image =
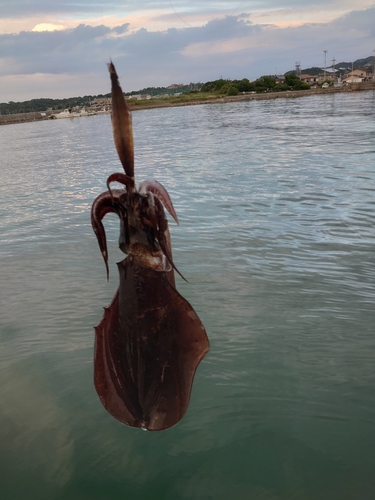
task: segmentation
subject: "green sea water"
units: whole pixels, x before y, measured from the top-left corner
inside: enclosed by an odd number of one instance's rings
[[[326,500],[373,500],[375,493],[375,101],[373,92],[140,111],[133,113],[137,180],[156,179],[169,190],[181,225],[170,224],[175,263],[189,283],[177,278],[177,288],[198,312],[210,338],[211,350],[197,370],[189,410],[178,426],[160,433],[143,432],[122,425],[104,411],[93,386],[94,325],[98,324],[118,285],[116,262],[124,257],[117,248],[118,222],[111,214],[104,219],[109,241],[110,279],[107,283],[104,265],[90,223],[90,204],[105,188],[106,176],[121,169],[112,140],[109,115],[13,125],[0,127],[0,298],[0,499],[5,500]]]

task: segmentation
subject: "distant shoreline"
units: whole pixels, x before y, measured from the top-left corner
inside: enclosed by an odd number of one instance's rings
[[[359,84],[354,84],[350,86],[342,87],[336,87],[324,89],[316,89],[263,93],[252,93],[240,94],[236,96],[232,96],[220,97],[212,99],[188,101],[179,103],[180,102],[168,103],[169,102],[157,103],[152,102],[150,105],[134,105],[127,100],[130,110],[133,111],[139,109],[151,109],[167,107],[173,107],[206,104],[226,103],[231,102],[244,102],[260,100],[296,98],[305,96],[340,93],[375,90],[375,82],[366,82]]]
[[[268,93],[249,93],[232,96],[221,97],[203,100],[197,100],[177,102],[172,103],[167,101],[159,102],[153,100],[148,104],[137,105],[127,101],[131,111],[150,109],[187,106],[196,105],[235,102],[245,102],[261,100],[295,98],[316,95],[364,91],[375,90],[375,82],[362,82],[364,83],[353,84],[343,87],[336,87],[324,89],[315,89],[292,91],[288,91]],[[56,114],[56,110],[43,113],[43,116],[40,112],[9,115],[0,115],[0,125],[30,122],[37,121],[51,120],[51,115]]]

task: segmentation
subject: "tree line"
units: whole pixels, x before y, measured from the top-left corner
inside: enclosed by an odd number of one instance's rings
[[[149,87],[136,91],[132,91],[124,94],[125,96],[142,95],[147,95],[156,96],[166,94],[172,95],[176,93],[181,93],[179,92],[185,93],[199,91],[202,87],[203,84],[199,82],[200,83],[191,83],[181,86],[175,88],[161,87]]]
[[[282,83],[272,76],[262,76],[258,80],[251,82],[246,78],[239,80],[220,79],[202,84],[189,84],[183,89],[178,89],[178,91],[200,93],[198,92],[215,93],[222,95],[234,96],[242,92],[271,92],[291,90],[301,90],[311,88],[308,84],[301,82],[297,75],[291,73],[285,74],[285,79]],[[40,112],[44,112],[50,109],[59,111],[77,106],[82,107],[89,106],[91,102],[97,98],[110,97],[110,93],[104,95],[100,94],[96,96],[89,95],[81,97],[77,97],[66,99],[57,99],[43,98],[20,102],[0,103],[0,114],[10,114]],[[140,93],[144,93],[156,95],[163,91],[167,92],[168,88],[154,87],[150,87],[139,91],[133,91],[126,95],[132,95]]]
[[[241,92],[255,92],[259,93],[268,92],[273,92],[293,90],[307,90],[311,86],[301,81],[297,75],[291,72],[286,74],[284,78],[280,80],[273,76],[263,76],[251,83],[247,78],[240,80],[230,80],[220,79],[210,82],[206,82],[202,87],[201,92],[209,92],[230,95],[237,95]]]
[[[49,109],[58,110],[58,111],[75,107],[76,106],[82,107],[89,106],[91,102],[97,98],[110,97],[110,94],[104,95],[100,94],[96,96],[87,95],[87,96],[62,99],[40,98],[22,102],[17,102],[11,101],[7,103],[0,103],[0,114],[4,115],[7,114],[29,113],[36,112],[44,112]]]

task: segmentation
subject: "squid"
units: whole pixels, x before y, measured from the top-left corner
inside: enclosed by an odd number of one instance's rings
[[[105,409],[116,419],[129,426],[151,431],[160,431],[170,428],[180,421],[187,411],[194,377],[199,364],[209,350],[209,343],[204,326],[191,305],[176,289],[175,272],[185,279],[177,269],[173,260],[170,234],[165,209],[177,224],[178,219],[167,190],[157,180],[145,180],[136,187],[134,176],[134,147],[131,115],[122,91],[115,68],[112,62],[108,66],[111,81],[112,103],[112,124],[115,147],[125,173],[120,172],[111,174],[107,180],[107,189],[94,200],[91,211],[91,221],[107,271],[107,280],[109,275],[106,235],[102,220],[109,213],[116,213],[120,222],[119,249],[128,256],[117,264],[119,275],[119,286],[111,303],[105,310],[100,324],[95,328],[94,383],[99,398]],[[112,188],[113,183],[119,184],[122,188]]]

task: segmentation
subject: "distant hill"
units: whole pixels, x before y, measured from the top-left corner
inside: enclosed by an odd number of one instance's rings
[[[360,68],[362,68],[366,66],[373,66],[375,58],[374,56],[370,56],[364,59],[359,59],[353,62],[353,69]],[[350,70],[352,69],[352,62],[342,62],[335,65],[335,68],[338,69],[344,68]]]
[[[312,76],[316,76],[322,73],[322,68],[318,67],[313,67],[309,68],[303,69],[301,71],[301,74],[307,74]]]
[[[335,70],[349,70],[353,69],[362,68],[368,66],[372,67],[374,63],[375,58],[374,56],[370,56],[364,59],[358,59],[352,62],[341,62],[334,65]],[[324,69],[319,67],[312,67],[310,68],[302,69],[301,72],[303,74],[308,74],[314,76],[321,74]],[[332,65],[325,68],[328,70],[332,69]]]

